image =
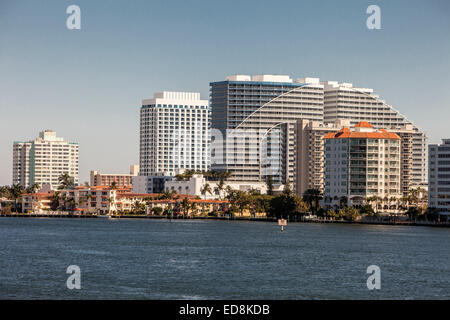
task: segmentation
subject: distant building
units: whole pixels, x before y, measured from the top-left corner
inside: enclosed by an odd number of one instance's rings
[[[39,133],[39,137],[35,140],[23,142],[14,142],[13,149],[13,184],[19,184],[25,188],[31,186],[36,183],[41,186],[44,184],[49,184],[53,190],[59,185],[58,178],[64,173],[68,173],[74,180],[75,185],[78,184],[79,176],[79,147],[77,143],[69,142],[60,137],[57,137],[55,132],[50,130],[46,130]]]
[[[368,123],[363,121],[351,128],[346,127],[334,133],[329,133],[324,137],[325,143],[325,203],[337,203],[344,197],[349,205],[361,205],[369,202],[367,198],[375,196],[386,200],[383,209],[387,211],[395,210],[396,202],[402,195],[400,179],[401,141],[400,137],[396,134],[382,129],[378,130]]]
[[[450,214],[450,139],[443,139],[442,144],[433,144],[429,145],[429,177],[428,200],[428,206],[436,208],[440,211],[441,214]]]
[[[132,178],[138,175],[139,171],[139,165],[130,165],[130,174],[107,174],[101,173],[97,171],[90,171],[90,186],[111,186],[114,181],[117,186],[123,187],[122,186],[132,185]]]
[[[164,186],[167,181],[170,181],[175,177],[171,176],[158,175],[148,176],[142,176],[140,175],[132,177],[132,181],[133,193],[139,194],[150,193],[160,193],[164,191]]]

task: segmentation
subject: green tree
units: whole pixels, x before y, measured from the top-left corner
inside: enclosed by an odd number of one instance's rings
[[[74,179],[66,172],[62,174],[61,174],[58,179],[59,184],[58,189],[60,190],[73,188],[74,186]]]
[[[60,207],[61,192],[57,191],[56,192],[55,191],[51,197],[51,199],[50,206],[51,210],[55,211],[59,209]]]
[[[428,207],[425,213],[427,220],[439,222],[437,221],[440,221],[440,212],[437,208],[433,207]]]
[[[273,178],[270,174],[269,176],[267,176],[266,180],[267,190],[267,194],[269,195],[273,195]]]
[[[155,207],[151,209],[151,212],[155,215],[161,215],[163,211],[163,208],[161,207]]]
[[[320,207],[320,200],[323,199],[323,195],[319,189],[308,189],[304,192],[303,196],[303,200],[307,203],[308,203],[309,207],[313,214],[316,214]]]
[[[415,206],[410,206],[412,207],[409,207],[405,214],[408,216],[411,221],[415,221],[422,213],[420,209],[419,208]]]
[[[370,204],[366,204],[362,206],[361,207],[359,210],[360,214],[364,215],[373,216],[375,215],[375,213],[372,206]]]
[[[233,212],[240,212],[241,217],[242,216],[245,209],[248,209],[248,207],[250,203],[250,198],[246,192],[239,190],[231,190],[229,194],[227,196],[227,200],[229,200],[231,205],[230,210]]]
[[[201,194],[203,195],[205,200],[206,200],[206,193],[212,194],[212,190],[210,185],[208,184],[210,183],[205,183],[205,184],[200,190]]]
[[[339,207],[342,208],[346,207],[348,204],[348,198],[346,196],[342,196],[341,198],[340,196],[339,203]]]
[[[353,207],[345,207],[341,209],[340,208],[338,215],[339,213],[339,217],[343,217],[345,220],[350,221],[356,221],[359,217],[360,215],[359,210]]]
[[[9,189],[9,195],[10,199],[14,200],[14,211],[17,212],[18,210],[18,201],[21,199],[24,192],[25,191],[23,187],[19,184],[13,184]]]
[[[283,192],[283,193],[277,196],[273,197],[270,201],[270,206],[268,212],[268,216],[272,217],[281,218],[288,218],[292,216],[299,215],[305,215],[308,209],[306,204],[301,198],[296,195],[292,193],[287,193]]]
[[[37,183],[32,184],[30,187],[29,186],[26,190],[27,193],[35,193],[40,189],[40,185]]]
[[[225,188],[225,183],[224,179],[220,179],[215,189],[218,192],[219,196],[220,201],[222,198],[221,196]]]
[[[180,204],[184,216],[189,216],[189,210],[191,209],[191,205],[187,197],[184,197]]]

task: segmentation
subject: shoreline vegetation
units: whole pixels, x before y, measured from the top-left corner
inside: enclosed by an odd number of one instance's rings
[[[410,190],[409,194],[399,198],[367,197],[364,201],[354,204],[346,197],[331,199],[323,195],[320,189],[308,189],[300,196],[295,193],[288,182],[282,191],[274,192],[272,178],[267,179],[267,194],[262,194],[259,189],[235,190],[225,184],[228,173],[206,172],[207,181],[214,179],[219,181],[214,191],[207,182],[201,190],[204,199],[167,190],[159,194],[132,194],[131,190],[118,188],[117,184],[101,187],[101,194],[87,186],[82,195],[75,195],[76,187],[73,178],[66,173],[60,176],[58,191],[43,194],[36,191],[40,188],[36,184],[26,189],[18,185],[0,187],[0,200],[7,199],[0,202],[0,217],[72,218],[147,219],[197,219],[278,222],[281,218],[289,222],[367,224],[425,226],[450,226],[450,216],[440,213],[437,208],[427,207],[426,191],[419,188]],[[195,171],[188,171],[183,175],[179,175],[175,178],[185,180],[193,175]],[[216,194],[218,199],[207,200],[206,194]],[[46,196],[40,201],[42,195]],[[101,208],[96,204],[102,204]]]
[[[68,212],[62,213],[54,213],[50,214],[46,213],[42,214],[34,213],[8,213],[10,214],[1,213],[0,217],[33,218],[61,218],[90,219],[95,218],[108,220],[133,219],[152,219],[175,220],[208,220],[231,221],[264,222],[278,223],[278,219],[274,217],[244,217],[236,216],[232,217],[202,216],[187,216],[179,215],[175,216],[165,215],[126,214],[113,216],[90,214],[72,214]],[[300,219],[294,219],[292,218],[287,221],[290,223],[311,223],[344,224],[375,225],[417,226],[436,227],[450,227],[450,222],[422,221],[412,221],[400,219],[392,217],[375,218],[357,221],[341,220],[328,219],[326,218],[304,217]]]

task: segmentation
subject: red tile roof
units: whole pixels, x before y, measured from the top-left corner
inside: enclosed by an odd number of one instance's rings
[[[331,132],[326,134],[323,138],[324,139],[348,138],[357,138],[368,139],[366,138],[375,139],[401,139],[397,134],[389,132],[383,129],[373,132],[352,132],[349,128],[345,127],[337,132]],[[367,127],[362,121],[354,127],[359,125],[362,127]],[[372,126],[369,124],[370,128]]]
[[[369,123],[365,121],[362,121],[355,125],[355,129],[357,127],[359,127],[374,128],[373,125],[372,125]]]

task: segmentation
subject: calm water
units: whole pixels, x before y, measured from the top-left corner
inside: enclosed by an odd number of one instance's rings
[[[275,223],[251,222],[140,220],[0,218],[0,298],[42,299],[232,299],[450,299],[450,230],[442,228],[311,224],[290,224],[282,234]],[[378,265],[381,269],[381,290],[368,291],[366,268],[370,265]],[[69,290],[66,286],[68,265],[78,265],[81,269],[81,290]]]

